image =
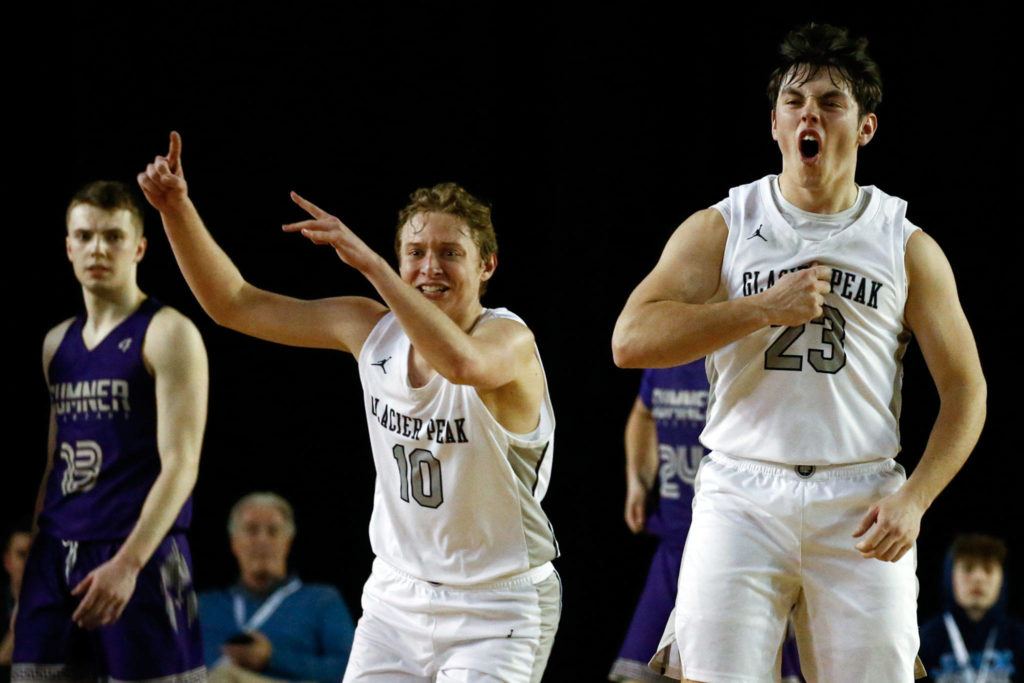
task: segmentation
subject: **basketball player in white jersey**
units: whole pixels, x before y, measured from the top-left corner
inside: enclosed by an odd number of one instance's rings
[[[703,444],[712,450],[697,475],[693,522],[683,557],[675,619],[652,666],[693,682],[778,680],[777,656],[787,617],[793,612],[803,671],[809,681],[912,681],[917,651],[915,545],[923,513],[960,468],[976,442],[984,420],[986,388],[973,336],[959,302],[950,264],[934,240],[905,219],[906,202],[854,181],[858,150],[872,139],[878,124],[875,109],[882,96],[876,64],[865,54],[866,40],[852,41],[841,28],[811,25],[790,33],[782,47],[783,59],[770,84],[771,131],[782,152],[782,173],[732,190],[727,199],[688,218],[671,237],[655,269],[635,288],[617,322],[612,342],[616,363],[623,367],[668,367],[705,356],[712,389]],[[896,463],[902,356],[911,334],[916,336],[941,399],[941,407],[920,463],[908,480]]]
[[[551,563],[558,552],[553,532],[540,506],[550,475],[554,419],[544,373],[531,331],[507,309],[483,309],[479,297],[498,264],[489,208],[452,183],[416,191],[401,214],[396,239],[399,273],[334,217],[293,193],[293,200],[313,217],[284,227],[333,248],[344,262],[366,276],[386,303],[356,296],[303,301],[250,286],[208,233],[188,195],[181,166],[181,137],[172,132],[169,154],[155,159],[137,178],[148,200],[158,209],[182,272],[203,307],[218,323],[256,337],[291,345],[338,349],[352,354],[358,361],[377,476],[370,534],[376,561],[366,589],[345,681],[539,681],[547,660],[559,616],[560,587]]]

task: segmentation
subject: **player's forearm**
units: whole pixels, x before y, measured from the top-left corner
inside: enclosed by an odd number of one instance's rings
[[[985,421],[987,389],[985,381],[979,372],[976,376],[964,378],[963,382],[940,392],[941,405],[921,459],[905,486],[905,490],[919,502],[926,510],[962,467],[976,444]]]
[[[161,454],[162,469],[146,497],[138,521],[115,557],[139,570],[147,562],[169,531],[193,489],[197,478],[199,457],[197,453],[191,456],[174,457]]]
[[[206,312],[219,324],[235,328],[240,311],[239,301],[244,293],[247,284],[236,266],[211,236],[190,199],[186,198],[175,210],[168,210],[161,213],[162,222],[181,272],[193,293]]]
[[[643,486],[644,490],[650,490],[657,475],[658,467],[658,460],[656,427],[652,418],[646,409],[640,410],[635,406],[627,422],[625,431],[626,475],[628,479],[634,479]]]
[[[699,359],[768,325],[765,312],[754,296],[729,300],[717,303],[695,304],[666,300],[628,303],[617,321],[612,340],[613,354],[616,365],[623,368],[655,368],[681,365]]]
[[[381,257],[378,262],[362,271],[398,319],[416,351],[440,374],[453,383],[494,388],[512,380],[510,369],[514,364],[507,356],[504,361],[490,353],[455,322],[414,288],[404,281]]]

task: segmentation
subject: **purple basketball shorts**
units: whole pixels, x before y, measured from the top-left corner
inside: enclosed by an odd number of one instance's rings
[[[169,681],[205,681],[197,602],[193,586],[189,546],[183,534],[168,534],[138,575],[135,590],[118,622],[89,631],[78,627],[70,619],[82,596],[71,596],[70,591],[94,569],[114,556],[123,541],[64,541],[40,532],[34,541],[26,565],[16,620],[12,680],[108,678],[118,681],[165,679]]]

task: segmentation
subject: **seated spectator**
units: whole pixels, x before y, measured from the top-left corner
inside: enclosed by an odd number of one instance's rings
[[[920,657],[932,680],[941,683],[984,680],[988,683],[999,683],[1022,679],[1014,673],[1017,667],[1024,665],[1024,623],[1005,614],[1007,587],[1004,580],[1004,566],[1007,550],[1003,540],[981,535],[964,535],[956,538],[947,558],[943,579],[943,588],[946,613],[922,624]]]
[[[337,590],[327,585],[305,584],[287,570],[287,560],[295,532],[294,515],[291,505],[276,493],[249,493],[236,503],[230,512],[228,527],[232,551],[239,565],[239,582],[229,589],[202,592],[198,598],[206,661],[212,680],[252,679],[255,674],[275,679],[311,681],[339,681],[344,674],[354,631],[349,613]]]
[[[12,617],[19,593],[26,560],[31,542],[31,522],[26,518],[15,525],[5,539],[3,557],[3,566],[7,576],[7,582],[0,581],[0,654],[0,673],[9,674],[13,650],[13,642]]]

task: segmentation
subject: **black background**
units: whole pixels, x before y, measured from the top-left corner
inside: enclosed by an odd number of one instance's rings
[[[219,9],[152,16],[77,5],[71,14],[8,25],[23,47],[10,48],[6,132],[9,306],[7,433],[15,436],[0,476],[0,523],[31,509],[44,461],[47,397],[38,361],[45,330],[81,309],[81,294],[63,252],[64,210],[72,191],[93,178],[132,179],[156,153],[165,153],[169,129],[181,131],[191,195],[215,237],[255,285],[302,297],[375,293],[329,250],[280,232],[279,224],[303,217],[286,195],[293,188],[338,215],[379,252],[389,254],[397,211],[414,188],[452,179],[492,203],[501,247],[499,268],[483,303],[515,310],[531,325],[544,358],[558,422],[554,477],[545,505],[561,542],[565,608],[549,670],[549,680],[601,680],[614,658],[644,579],[653,541],[630,536],[623,522],[622,430],[640,373],[615,369],[609,336],[628,293],[654,264],[669,234],[687,215],[724,197],[728,188],[781,169],[764,89],[778,43],[788,29],[809,20],[837,22],[870,39],[887,88],[874,141],[862,151],[857,178],[909,200],[909,218],[937,238],[953,265],[989,381],[989,420],[975,455],[925,516],[919,547],[922,617],[938,610],[940,561],[954,533],[977,530],[1004,536],[1018,553],[1024,545],[1016,514],[1019,445],[1010,438],[1016,380],[1012,306],[1017,236],[1010,167],[1018,146],[1010,118],[1016,74],[1006,19],[974,12],[901,16],[883,14],[723,9],[717,17],[672,14],[642,2],[611,9],[437,4],[349,5],[328,11],[281,3],[275,10]],[[252,489],[276,490],[295,503],[299,529],[292,560],[305,579],[337,584],[357,617],[360,591],[372,561],[367,536],[374,478],[355,363],[344,354],[277,347],[217,327],[201,312],[177,271],[154,211],[148,215],[149,251],[139,273],[143,289],[190,315],[204,335],[211,362],[210,412],[191,534],[198,587],[226,584],[235,576],[223,526],[231,502]],[[912,470],[924,446],[939,401],[919,353],[913,345],[906,362],[901,462]]]

